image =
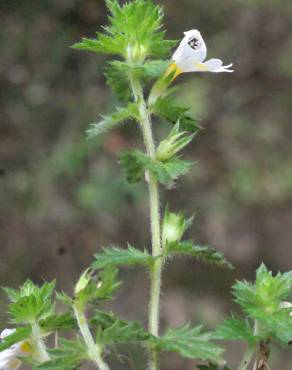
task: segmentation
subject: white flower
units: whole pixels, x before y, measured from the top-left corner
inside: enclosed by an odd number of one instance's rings
[[[286,301],[282,301],[279,306],[280,309],[291,309],[290,313],[289,314],[290,317],[292,317],[292,303]]]
[[[184,32],[185,36],[182,40],[179,46],[175,52],[172,57],[172,63],[168,72],[175,71],[175,77],[182,73],[189,72],[212,72],[216,73],[225,72],[234,72],[229,68],[233,65],[231,64],[223,66],[223,62],[219,59],[214,59],[214,58],[204,62],[207,54],[207,50],[206,45],[199,31],[197,30],[189,30],[191,31]]]
[[[30,349],[28,344],[25,342],[21,341],[21,342],[16,343],[11,346],[7,349],[1,352],[0,353],[0,370],[14,370],[18,369],[21,364],[19,357],[21,357],[25,356],[30,353]],[[1,332],[0,337],[1,341],[5,339],[7,337],[15,332],[15,329],[6,329]]]

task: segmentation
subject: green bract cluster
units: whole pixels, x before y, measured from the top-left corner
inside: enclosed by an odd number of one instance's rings
[[[241,317],[234,315],[225,320],[224,324],[218,327],[216,331],[215,338],[219,339],[238,340],[245,342],[249,348],[254,349],[258,354],[257,361],[267,362],[272,341],[284,345],[290,344],[292,337],[292,306],[288,300],[291,299],[292,287],[292,271],[283,274],[279,273],[274,277],[263,263],[258,269],[256,275],[256,280],[254,284],[244,281],[238,281],[233,287],[233,293],[236,301],[244,312],[245,316]],[[246,369],[246,367],[241,368]]]

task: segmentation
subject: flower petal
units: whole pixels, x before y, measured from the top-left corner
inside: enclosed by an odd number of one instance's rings
[[[173,55],[172,58],[173,61],[182,72],[191,72],[192,70],[191,66],[195,63],[204,61],[206,57],[207,50],[206,45],[199,31],[197,30],[191,30],[186,32],[185,31],[185,36],[182,40],[179,46]]]
[[[6,328],[6,329],[3,330],[0,334],[0,339],[2,340],[4,339],[15,332],[16,330],[15,328],[11,329]]]
[[[232,72],[234,71],[227,68],[229,68],[233,65],[231,64],[224,66],[223,67],[223,62],[219,59],[213,58],[205,62],[204,63],[204,64],[207,68],[209,72],[219,73],[222,72]]]

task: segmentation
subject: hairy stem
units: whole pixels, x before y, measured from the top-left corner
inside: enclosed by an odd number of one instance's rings
[[[96,364],[98,369],[101,370],[110,370],[109,366],[105,363],[102,357],[102,350],[101,346],[96,343],[95,342],[89,328],[87,320],[83,311],[83,310],[79,309],[78,307],[74,306],[74,313],[78,323],[79,328],[86,345],[88,349],[88,353],[92,361]]]
[[[254,353],[255,349],[255,347],[253,346],[249,346],[244,355],[237,370],[244,370],[248,369],[248,367],[250,363]]]
[[[251,361],[253,356],[256,349],[256,345],[249,345],[241,361],[237,370],[247,370],[248,367]],[[257,320],[255,320],[254,325],[254,336],[258,335],[259,329],[259,325]]]
[[[148,185],[151,228],[152,248],[152,255],[156,257],[161,254],[161,226],[159,200],[159,186],[157,181],[151,173],[148,172],[145,174]],[[151,280],[150,297],[148,313],[148,324],[149,332],[155,336],[159,336],[159,310],[160,302],[161,280],[161,276],[163,260],[159,257],[155,262],[151,274]],[[144,142],[148,154],[154,161],[156,154],[155,146],[152,132],[151,123],[149,115],[141,86],[139,82],[133,79],[131,82],[134,96],[139,108],[140,121]],[[149,366],[150,370],[158,370],[158,354],[155,349],[151,349],[150,352]]]
[[[35,324],[32,324],[32,334],[33,340],[35,344],[37,352],[37,357],[40,362],[45,362],[49,360],[50,358],[47,352],[47,350],[42,338],[41,332],[38,324],[37,323],[33,323]]]

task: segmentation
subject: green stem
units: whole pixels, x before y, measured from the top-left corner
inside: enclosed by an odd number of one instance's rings
[[[86,345],[88,349],[88,353],[92,361],[96,364],[98,369],[101,370],[110,370],[109,366],[105,363],[102,357],[102,349],[100,345],[96,343],[95,342],[90,331],[87,320],[83,311],[79,308],[75,306],[74,307],[74,313],[78,323],[79,328]]]
[[[157,181],[151,173],[148,172],[145,174],[148,185],[151,228],[152,248],[152,254],[154,258],[160,255],[162,251],[161,240],[159,194],[159,186]],[[161,276],[163,261],[160,257],[155,262],[151,272],[151,278],[150,297],[148,313],[148,328],[150,333],[156,336],[159,336],[159,310],[160,302],[161,280]],[[146,150],[151,159],[155,160],[156,156],[156,152],[149,115],[141,86],[139,82],[132,78],[131,83],[135,100],[138,103],[141,127]],[[150,355],[149,366],[150,370],[158,370],[158,352],[154,349],[150,349]]]
[[[37,357],[38,359],[41,363],[50,360],[50,358],[47,352],[46,347],[44,343],[42,338],[41,331],[38,324],[37,323],[33,323],[35,324],[32,324],[32,337],[36,347],[37,353]]]
[[[252,345],[249,345],[241,361],[237,370],[247,370],[248,367],[250,363],[256,349],[256,344]],[[254,336],[258,335],[259,331],[259,325],[257,320],[255,320],[254,325]]]
[[[248,367],[253,356],[255,349],[255,347],[253,346],[249,346],[245,353],[237,370],[247,370]]]

